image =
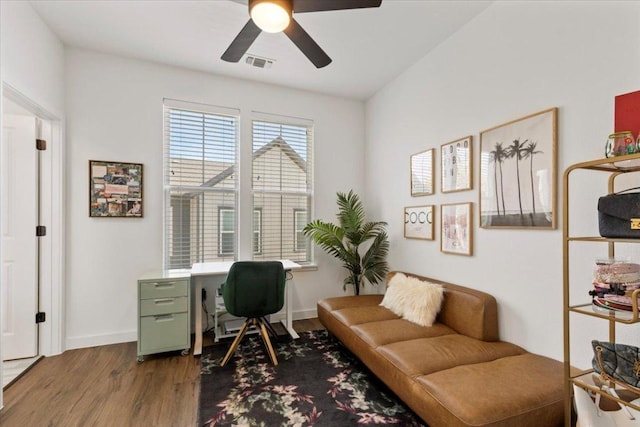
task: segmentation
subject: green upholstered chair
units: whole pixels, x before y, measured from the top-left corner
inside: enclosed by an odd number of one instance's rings
[[[240,261],[234,263],[229,270],[226,280],[222,287],[223,300],[227,311],[234,316],[247,318],[220,365],[225,366],[233,354],[251,324],[258,328],[273,364],[278,365],[277,359],[266,329],[271,327],[265,317],[281,310],[284,304],[285,274],[282,263],[278,261]]]

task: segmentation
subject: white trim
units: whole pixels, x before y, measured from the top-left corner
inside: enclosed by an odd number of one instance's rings
[[[47,140],[47,150],[43,153],[42,172],[43,179],[48,182],[47,187],[43,186],[41,190],[43,195],[41,221],[47,228],[47,236],[41,240],[41,258],[40,309],[46,313],[47,320],[39,326],[39,354],[48,356],[62,353],[64,337],[64,306],[65,260],[64,195],[65,145],[63,135],[64,129],[61,119],[57,117],[3,81],[2,88],[2,99],[6,98],[24,108],[37,117],[49,121],[52,129],[45,136]]]
[[[194,102],[177,100],[168,98],[163,98],[163,104],[165,108],[193,111],[203,113],[237,117],[239,121],[240,115],[240,110],[235,108],[231,108]]]
[[[137,330],[130,330],[132,331],[114,333],[110,334],[89,335],[74,337],[68,337],[66,341],[65,350],[84,348],[106,345],[137,341]]]

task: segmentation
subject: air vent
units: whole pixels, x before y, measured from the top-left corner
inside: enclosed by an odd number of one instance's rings
[[[271,59],[258,57],[254,55],[250,55],[246,57],[246,63],[255,67],[260,68],[270,68],[275,61]]]

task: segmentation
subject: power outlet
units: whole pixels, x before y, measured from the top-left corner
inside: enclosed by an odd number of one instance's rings
[[[207,295],[206,289],[203,288],[202,291],[202,301],[206,301]]]

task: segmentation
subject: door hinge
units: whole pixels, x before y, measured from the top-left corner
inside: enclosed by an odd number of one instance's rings
[[[46,150],[46,140],[40,139],[36,139],[36,149],[42,151]]]
[[[44,312],[37,312],[35,318],[35,320],[36,324],[45,322],[46,320],[46,313]]]
[[[39,237],[46,236],[46,226],[36,226],[36,236]]]

